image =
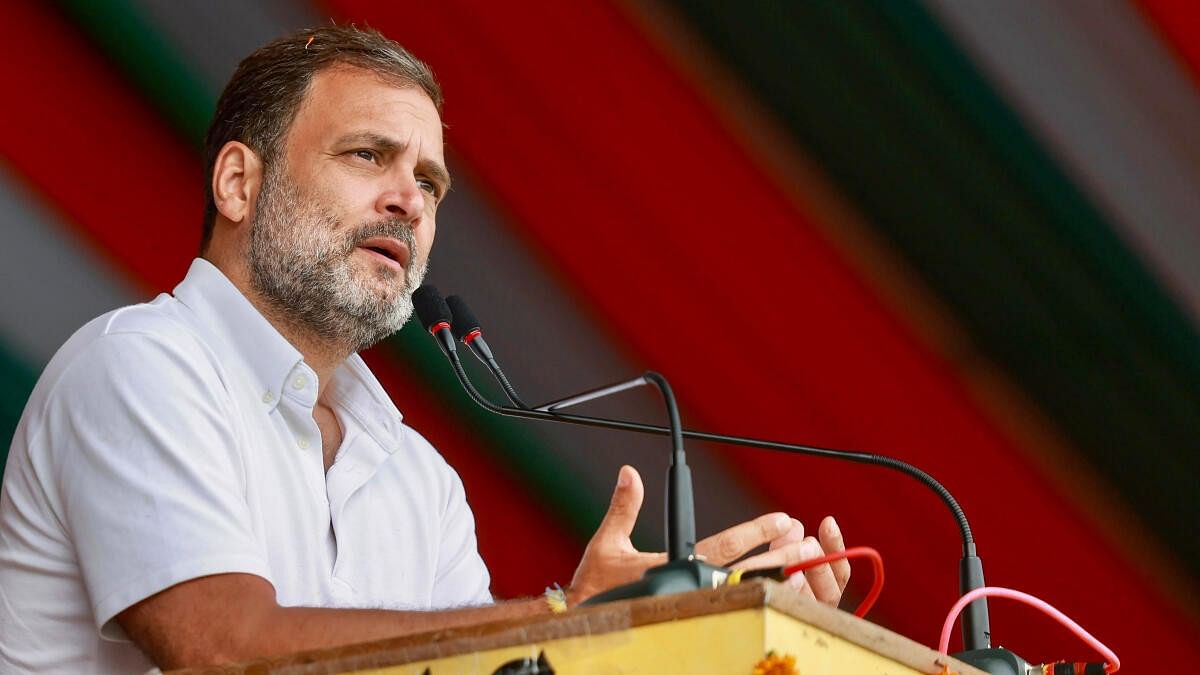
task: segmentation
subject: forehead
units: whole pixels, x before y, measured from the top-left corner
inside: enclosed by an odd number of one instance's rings
[[[400,85],[370,71],[348,66],[333,66],[315,74],[289,131],[287,142],[289,146],[308,146],[323,147],[348,134],[370,132],[389,137],[403,144],[416,143],[422,156],[443,162],[442,123],[433,102],[419,87]]]

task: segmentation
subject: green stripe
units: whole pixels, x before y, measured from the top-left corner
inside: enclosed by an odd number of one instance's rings
[[[1170,536],[1174,521],[1200,522],[1200,504],[1190,494],[1200,475],[1194,428],[1200,417],[1200,339],[1191,323],[1116,234],[1104,215],[1065,175],[929,15],[916,2],[850,0],[777,3],[677,2],[698,32],[778,118],[952,309],[985,355],[1003,366],[1099,469],[1109,477],[1144,520],[1194,568],[1200,570],[1200,542]]]
[[[207,86],[199,74],[190,69],[170,45],[156,30],[152,23],[140,14],[134,4],[126,0],[58,0],[59,6],[122,71],[132,84],[140,90],[184,137],[200,146],[219,92]]]
[[[34,387],[36,376],[34,369],[18,358],[4,345],[0,344],[0,477],[2,477],[4,465],[13,436],[25,405]]]
[[[468,399],[436,346],[420,328],[411,324],[386,343],[387,353],[406,364],[422,381],[424,388],[434,396],[438,405],[450,411],[455,418],[463,420],[478,446],[502,464],[513,467],[519,478],[546,508],[548,514],[561,522],[583,542],[590,536],[607,507],[590,492],[575,489],[584,482],[564,460],[525,424],[488,414]],[[154,26],[127,0],[60,0],[62,8],[190,143],[200,146],[220,91],[207,85],[155,30]]]

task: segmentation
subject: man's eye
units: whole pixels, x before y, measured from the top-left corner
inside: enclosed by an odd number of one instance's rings
[[[438,190],[436,185],[431,181],[424,179],[418,179],[417,183],[421,189],[436,197],[438,196]]]
[[[373,162],[377,160],[376,154],[370,150],[362,149],[364,150],[355,150],[352,154],[357,157]]]

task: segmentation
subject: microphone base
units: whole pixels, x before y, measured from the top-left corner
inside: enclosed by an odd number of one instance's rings
[[[969,650],[951,655],[955,658],[993,675],[1028,675],[1033,672],[1040,673],[1041,669],[1031,665],[1011,651],[1001,648],[985,648]]]
[[[591,606],[620,600],[673,594],[703,589],[715,588],[723,584],[730,573],[729,569],[708,564],[695,559],[673,561],[647,570],[642,579],[632,583],[612,588],[596,595],[583,602],[580,606]]]

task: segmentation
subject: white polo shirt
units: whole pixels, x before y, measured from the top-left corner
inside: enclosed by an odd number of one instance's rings
[[[140,600],[185,580],[218,573],[247,572],[269,580],[281,605],[425,609],[489,603],[489,575],[477,551],[473,520],[459,478],[425,439],[401,422],[401,416],[360,358],[352,355],[336,372],[326,391],[345,434],[335,464],[325,473],[319,431],[312,417],[318,378],[301,356],[214,266],[198,258],[173,294],[108,313],[84,326],[60,349],[39,379],[14,436],[0,494],[0,672],[121,673],[144,671],[152,664],[125,638],[112,617]]]

